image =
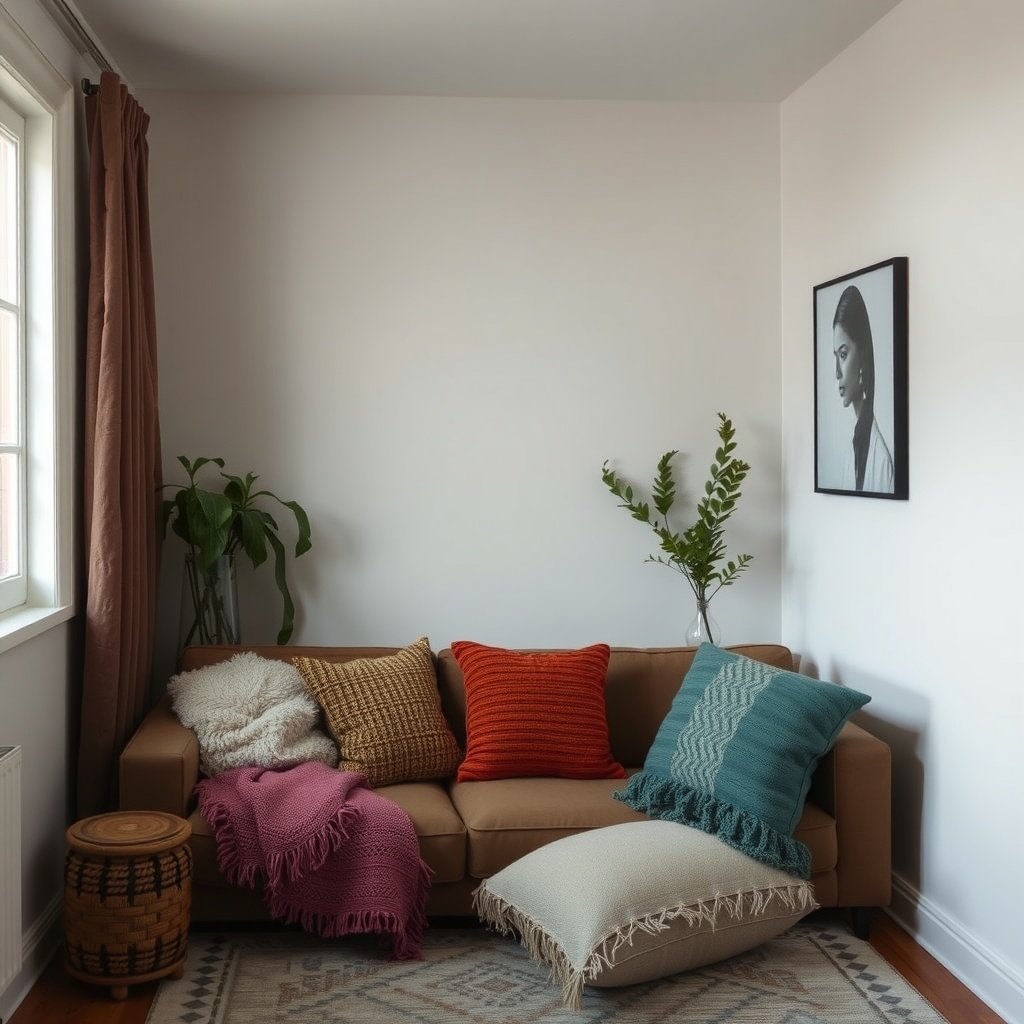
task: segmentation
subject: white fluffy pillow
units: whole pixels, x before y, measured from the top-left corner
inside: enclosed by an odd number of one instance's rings
[[[289,663],[265,659],[251,652],[242,652],[225,662],[178,674],[167,684],[174,710],[181,722],[197,734],[202,771],[209,777],[235,767],[254,765],[270,768],[281,768],[307,761],[319,761],[334,767],[339,757],[333,741],[318,728],[320,709],[308,692],[298,671]]]
[[[472,898],[481,918],[504,933],[517,935],[533,959],[549,966],[552,978],[561,983],[567,1006],[580,1009],[584,984],[612,987],[648,981],[732,957],[778,935],[816,907],[810,883],[749,858],[702,831],[670,821],[652,820],[609,826],[563,838],[531,852],[482,883]]]

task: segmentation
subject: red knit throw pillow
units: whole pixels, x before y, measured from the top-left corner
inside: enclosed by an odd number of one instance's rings
[[[602,643],[574,651],[526,653],[461,641],[451,644],[451,650],[464,675],[467,703],[466,728],[466,755],[457,772],[458,782],[536,776],[571,778],[625,778],[624,768],[611,756],[605,702],[605,685],[610,649]]]

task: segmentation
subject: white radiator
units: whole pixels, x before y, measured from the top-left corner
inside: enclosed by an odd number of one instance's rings
[[[0,746],[0,993],[20,971],[22,966],[21,851],[21,747]]]

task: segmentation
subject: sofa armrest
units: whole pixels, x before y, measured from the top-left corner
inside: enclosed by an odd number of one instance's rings
[[[887,744],[853,723],[847,723],[830,753],[820,763],[812,783],[810,799],[835,818],[837,838],[837,905],[842,906],[885,906],[891,902],[891,751]]]
[[[122,752],[119,764],[119,805],[122,810],[158,810],[188,818],[192,791],[199,777],[199,749],[195,734],[179,722],[172,709],[169,698],[165,697],[144,719]]]

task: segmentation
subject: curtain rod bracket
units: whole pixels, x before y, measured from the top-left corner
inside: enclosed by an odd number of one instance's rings
[[[81,86],[83,93],[87,96],[91,96],[97,94],[99,91],[99,85],[92,82],[86,78],[81,79]]]

